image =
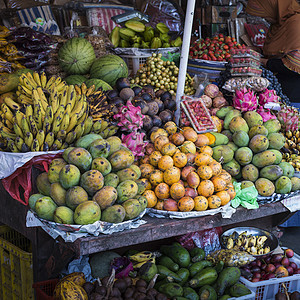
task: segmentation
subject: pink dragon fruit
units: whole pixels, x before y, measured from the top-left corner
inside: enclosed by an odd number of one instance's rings
[[[266,109],[261,106],[257,109],[257,111],[256,112],[260,114],[263,119],[263,122],[265,122],[271,119],[276,119],[276,116],[271,113],[270,109]]]
[[[282,104],[281,106],[281,110],[278,112],[277,117],[281,124],[283,129],[286,131],[290,130],[295,131],[299,129],[300,122],[300,118],[298,109],[294,107]]]
[[[233,99],[233,106],[237,109],[243,111],[241,112],[251,111],[255,111],[257,107],[258,104],[257,97],[252,90],[245,88],[238,90],[236,90],[235,95]]]
[[[118,122],[117,126],[120,126],[121,130],[126,131],[135,131],[139,129],[143,126],[143,121],[144,115],[142,115],[140,107],[136,107],[132,105],[131,101],[127,101],[126,105],[122,106],[120,109],[118,114],[114,115],[114,120],[115,118]]]
[[[136,158],[142,156],[144,156],[144,150],[148,143],[143,140],[145,133],[141,133],[136,131],[132,131],[129,135],[122,134],[121,138],[122,142],[127,148],[131,150],[135,157]]]
[[[271,102],[278,103],[279,101],[279,97],[277,95],[275,90],[269,90],[267,89],[263,91],[265,92],[260,93],[259,96],[259,105],[263,106],[267,103]]]

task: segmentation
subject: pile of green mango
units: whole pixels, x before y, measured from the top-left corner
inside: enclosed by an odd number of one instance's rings
[[[182,41],[180,37],[178,37],[174,40],[171,39],[168,33],[169,29],[164,23],[160,23],[156,24],[155,28],[146,25],[141,22],[133,20],[129,20],[125,22],[125,28],[116,27],[113,29],[109,36],[112,43],[115,47],[128,48],[156,49],[158,48],[181,47]]]
[[[215,265],[212,262],[205,259],[206,255],[203,249],[196,247],[189,251],[176,242],[171,245],[162,245],[159,251],[162,255],[157,258],[155,266],[153,263],[154,272],[148,268],[147,271],[152,278],[157,272],[158,276],[154,288],[165,295],[170,299],[179,299],[177,300],[192,299],[198,300],[205,299],[215,300],[220,299],[228,299],[232,297],[239,297],[251,294],[250,290],[242,284],[238,282],[241,274],[239,268],[235,267],[225,267],[223,261],[219,262]],[[146,277],[147,274],[143,274],[145,279],[152,279]]]
[[[217,112],[217,116],[224,121],[223,128],[225,129],[220,133],[212,133],[216,139],[213,145],[213,158],[219,161],[222,157],[223,167],[236,180],[242,181],[241,188],[246,188],[254,185],[261,196],[270,196],[275,193],[286,194],[300,189],[300,179],[294,176],[294,167],[289,163],[282,160],[282,154],[280,151],[285,144],[285,137],[280,131],[281,127],[280,122],[276,119],[271,119],[265,122],[257,112],[253,111],[249,111],[242,114],[241,111],[235,109],[231,106],[223,107]]]
[[[118,223],[138,217],[140,213],[146,209],[147,205],[147,199],[141,195],[146,188],[142,180],[139,180],[141,172],[138,166],[134,165],[134,156],[130,150],[122,145],[120,137],[112,136],[106,139],[98,134],[91,133],[82,137],[76,141],[75,147],[70,147],[64,150],[61,158],[55,158],[50,164],[48,172],[41,173],[36,180],[36,186],[39,193],[31,195],[29,199],[29,205],[37,214],[40,218],[64,224],[74,224],[83,225],[92,224],[99,220],[110,223]]]

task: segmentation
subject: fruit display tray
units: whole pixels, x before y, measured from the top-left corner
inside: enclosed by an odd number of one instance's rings
[[[256,59],[260,59],[260,57],[261,55],[257,52],[251,49],[247,48],[243,49],[231,49],[230,53],[232,56],[233,57],[248,57]]]
[[[236,67],[250,67],[259,68],[260,66],[260,61],[256,60],[257,59],[247,58],[232,58],[231,64],[233,68]]]
[[[182,96],[181,107],[186,115],[190,121],[194,129],[197,133],[203,133],[212,131],[216,131],[216,127],[208,111],[201,98],[195,98],[187,96]]]
[[[248,288],[255,293],[255,300],[273,300],[278,291],[284,291],[282,283],[287,287],[288,292],[300,291],[300,274],[296,274],[291,276],[281,278],[277,278],[256,282],[252,282],[248,280],[243,277],[240,277],[240,281]],[[300,267],[300,256],[295,253],[293,257],[289,261],[295,262]]]
[[[247,67],[233,67],[230,71],[232,76],[260,76],[262,72],[262,70],[258,68],[246,66]]]

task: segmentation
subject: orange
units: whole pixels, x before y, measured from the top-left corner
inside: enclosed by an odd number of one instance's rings
[[[209,197],[208,198],[208,205],[210,209],[215,209],[220,207],[221,205],[221,200],[218,196],[214,195],[213,195]]]
[[[215,195],[219,197],[221,200],[221,205],[223,206],[227,204],[231,199],[230,195],[227,191],[223,190],[224,191],[217,192]]]
[[[165,199],[169,198],[170,194],[170,190],[169,186],[165,183],[162,183],[158,184],[155,188],[155,195],[156,195],[158,199]]]
[[[208,201],[206,197],[202,196],[198,196],[194,198],[194,206],[195,204],[194,209],[197,211],[203,211],[207,210],[208,206]]]
[[[195,204],[193,198],[192,198],[188,196],[181,198],[178,202],[178,207],[180,211],[185,212],[189,212],[193,210]]]
[[[147,207],[150,208],[154,207],[155,206],[157,202],[157,198],[154,192],[155,191],[150,190],[146,190],[142,195],[143,196],[146,198],[148,203]]]
[[[201,181],[197,189],[199,196],[209,197],[209,196],[213,195],[214,191],[214,187],[213,183],[209,180],[204,180],[202,181]]]
[[[213,175],[213,171],[212,170],[209,166],[205,165],[200,165],[197,171],[197,172],[200,178],[206,180],[210,179]]]
[[[164,171],[172,167],[173,167],[174,163],[172,157],[168,155],[164,155],[158,162],[158,168],[163,171]]]
[[[195,157],[195,161],[194,162],[197,166],[206,165],[210,164],[213,160],[211,156],[205,153],[201,153],[199,154]]]
[[[155,206],[153,207],[158,210],[163,210],[164,209],[163,205],[164,207],[164,201],[162,200],[158,200]]]
[[[170,188],[170,192],[171,198],[175,199],[173,200],[178,200],[182,198],[185,194],[185,190],[184,186],[180,183],[176,182],[178,183],[173,183]]]
[[[203,146],[199,147],[200,154],[201,153],[205,153],[211,156],[213,155],[213,149],[209,146]]]
[[[187,157],[185,153],[180,152],[173,155],[173,157],[174,165],[179,168],[183,168],[187,163]]]

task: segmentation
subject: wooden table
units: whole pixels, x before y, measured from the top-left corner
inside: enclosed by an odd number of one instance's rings
[[[173,237],[196,231],[203,230],[220,226],[227,228],[238,226],[254,226],[269,229],[274,226],[279,224],[292,215],[280,202],[272,204],[267,204],[262,206],[256,210],[249,210],[242,208],[238,208],[235,214],[229,219],[223,219],[220,214],[198,218],[182,219],[164,219],[152,218],[148,216],[143,217],[148,222],[136,229],[129,230],[108,235],[101,235],[97,237],[87,237],[78,239],[73,243],[66,243],[60,238],[54,240],[43,230],[38,227],[27,228],[25,222],[28,208],[12,198],[0,184],[0,206],[2,209],[0,213],[0,222],[11,227],[25,236],[32,241],[33,257],[34,281],[40,281],[52,278],[57,277],[61,270],[73,259],[82,255],[86,255],[112,249],[122,250],[133,245],[140,248],[146,246],[159,244],[163,240],[169,239]]]

